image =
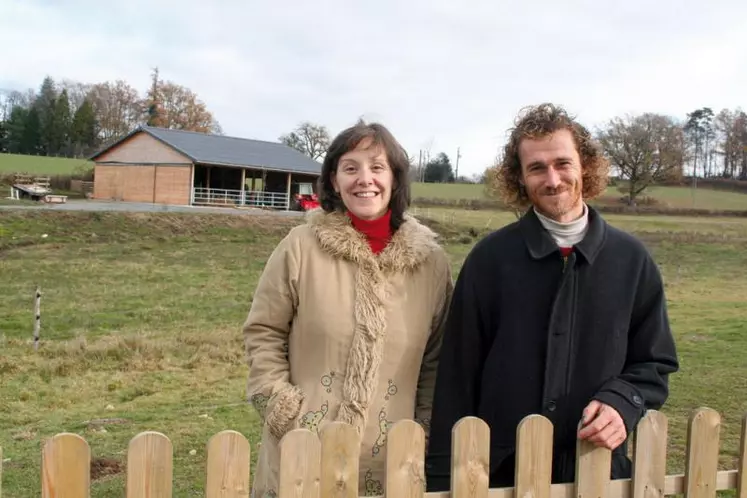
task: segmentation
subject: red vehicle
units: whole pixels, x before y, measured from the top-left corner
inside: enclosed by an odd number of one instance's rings
[[[313,186],[309,183],[298,184],[299,190],[294,196],[295,201],[294,206],[295,210],[308,211],[316,208],[320,206],[317,194],[313,192]]]

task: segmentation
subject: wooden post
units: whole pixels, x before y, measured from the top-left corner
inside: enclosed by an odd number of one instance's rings
[[[402,420],[395,423],[386,436],[387,441],[386,466],[386,489],[381,494],[391,497],[404,496],[411,498],[423,498],[425,491],[425,475],[424,466],[425,444],[425,434],[421,425],[411,420]]]
[[[173,475],[173,450],[171,441],[163,434],[156,432],[143,432],[134,437],[129,443],[126,479],[126,498],[145,498],[149,497],[168,498],[172,497]]]
[[[694,412],[689,419],[687,437],[687,460],[685,472],[685,498],[715,498],[718,468],[719,446],[721,418],[718,412],[708,408],[700,408]]]
[[[230,430],[224,430],[211,438],[208,443],[207,466],[206,498],[231,498],[248,497],[250,493],[250,447],[248,441],[241,433]]]
[[[582,439],[577,439],[577,446],[576,474],[574,498],[597,498],[607,496],[607,489],[610,483],[611,463],[611,451],[605,447],[597,446],[593,443]]]
[[[515,496],[521,498],[551,498],[551,490],[553,437],[554,427],[550,420],[540,415],[528,415],[522,420],[517,428],[517,450],[515,474]]]
[[[318,436],[306,429],[295,429],[284,436],[280,442],[279,493],[278,498],[320,498],[321,469],[321,445]]]
[[[34,317],[34,327],[33,331],[34,343],[34,349],[38,350],[39,339],[40,331],[40,305],[41,295],[40,288],[37,286],[35,294]]]
[[[741,436],[739,455],[737,491],[737,498],[747,498],[747,414],[745,414],[742,421]]]
[[[487,498],[489,490],[490,430],[485,421],[475,417],[469,416],[461,419],[456,423],[452,431],[453,437],[452,447],[451,498]]]
[[[668,433],[668,419],[663,413],[650,409],[637,427],[634,442],[634,466],[632,476],[633,498],[665,498],[667,437]]]
[[[90,468],[91,456],[89,444],[80,435],[69,433],[61,433],[46,441],[43,447],[42,456],[42,498],[65,497],[90,497]]]
[[[246,180],[246,169],[242,168],[241,171],[241,191],[240,204],[242,207],[245,203],[245,194],[246,186],[245,188]]]
[[[291,180],[292,174],[288,172],[287,176],[286,205],[286,210],[290,210],[291,187]]]
[[[320,435],[321,443],[321,455],[320,498],[358,498],[359,474],[359,454],[361,445],[359,437],[354,426],[339,422],[331,422],[323,428]]]

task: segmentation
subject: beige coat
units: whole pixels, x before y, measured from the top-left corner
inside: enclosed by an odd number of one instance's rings
[[[363,236],[353,228],[344,213],[325,213],[318,209],[309,213],[306,224],[293,228],[272,253],[261,276],[243,329],[249,367],[248,396],[264,422],[252,494],[256,498],[276,496],[279,464],[278,442],[290,429],[305,428],[318,433],[330,421],[341,421],[355,426],[361,435],[360,495],[383,494],[387,430],[399,419],[414,419],[423,425],[427,436],[432,397],[443,326],[453,286],[449,261],[432,231],[408,215],[384,251],[374,256]]]

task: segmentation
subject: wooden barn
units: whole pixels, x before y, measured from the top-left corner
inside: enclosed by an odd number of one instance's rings
[[[310,194],[316,191],[316,183],[321,171],[320,163],[281,143],[262,141],[187,131],[142,126],[90,157],[95,162],[93,199],[177,205],[212,205],[253,206],[287,210],[294,208],[292,201],[297,193]]]

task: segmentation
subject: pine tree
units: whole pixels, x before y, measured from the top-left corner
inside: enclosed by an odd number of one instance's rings
[[[36,109],[38,119],[40,124],[39,130],[40,136],[41,154],[55,153],[56,151],[53,143],[55,139],[54,111],[57,98],[57,92],[54,81],[51,77],[47,76],[42,83],[39,94],[34,102],[32,107]]]
[[[23,153],[24,139],[25,130],[28,119],[29,110],[20,106],[14,106],[8,119],[5,123],[6,131],[6,141],[7,151],[10,153]]]
[[[49,125],[47,140],[49,140],[49,148],[47,152],[49,154],[68,156],[71,154],[71,148],[70,131],[72,122],[68,97],[67,90],[63,90],[58,97],[55,102]]]
[[[96,146],[97,139],[95,111],[90,99],[86,98],[75,112],[71,127],[71,137],[73,144],[74,152],[76,156],[89,154]]]
[[[41,132],[42,128],[39,112],[36,106],[32,106],[27,113],[21,141],[20,153],[24,154],[43,155],[45,150],[42,141],[42,136]]]

